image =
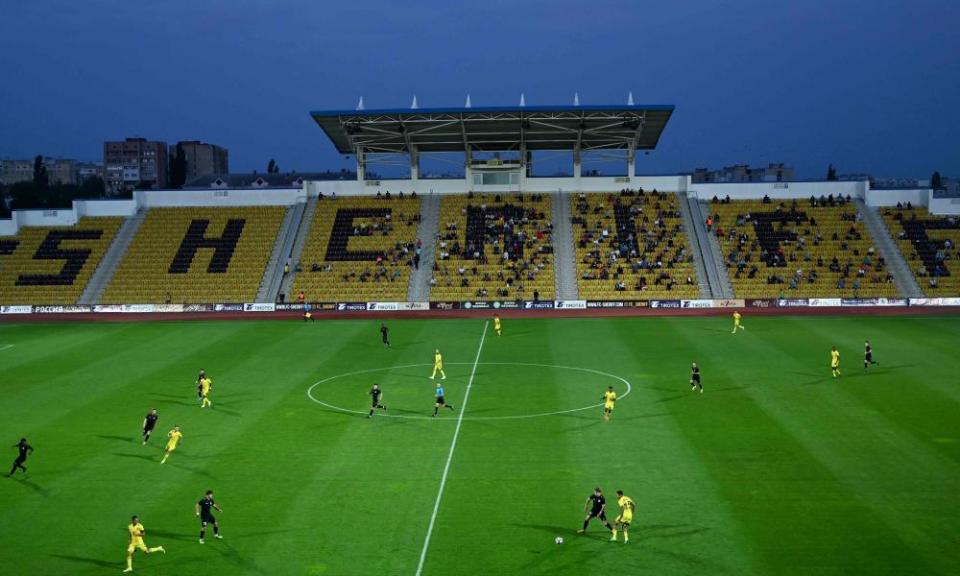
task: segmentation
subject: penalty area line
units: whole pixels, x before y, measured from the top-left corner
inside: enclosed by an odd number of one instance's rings
[[[447,457],[442,474],[438,492],[435,500],[426,535],[416,571],[416,576],[420,576],[422,572],[439,508],[442,498],[450,467],[457,443],[463,419],[479,359],[482,351],[489,322],[485,321],[480,341],[470,375]]]

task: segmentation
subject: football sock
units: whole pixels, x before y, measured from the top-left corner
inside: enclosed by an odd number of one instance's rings
[[[128,554],[127,557],[126,561],[128,570],[132,570],[132,554]]]
[[[202,529],[199,534],[200,541],[201,540],[203,540],[205,536],[205,530]]]
[[[162,459],[161,464],[165,463],[169,455],[170,454],[165,454]]]
[[[164,551],[165,552],[163,549],[163,547],[154,547],[148,549],[148,553],[152,553],[160,551]]]
[[[628,533],[625,530],[623,534],[624,538],[624,542],[627,542],[629,539]]]
[[[445,407],[451,410],[452,412],[454,409],[455,408],[451,405],[446,405]]]
[[[612,532],[612,536],[611,540],[616,540],[617,535],[618,531],[615,529],[613,529]]]
[[[214,525],[213,531],[215,536],[219,535],[219,529],[217,525]]]
[[[588,526],[589,520],[585,520],[583,523],[582,531],[586,531]]]
[[[433,415],[436,416],[438,412],[438,407],[435,406]]]

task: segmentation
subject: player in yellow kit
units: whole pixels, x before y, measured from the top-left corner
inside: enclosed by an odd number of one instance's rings
[[[143,541],[145,530],[143,526],[140,522],[137,515],[132,516],[130,525],[128,525],[128,530],[130,537],[130,542],[127,549],[127,555],[126,559],[127,567],[123,572],[133,572],[132,562],[132,558],[135,551],[139,550],[146,554],[157,552],[166,553],[162,546],[152,548],[148,548]]]
[[[734,325],[732,333],[736,333],[738,329],[743,330],[745,329],[741,322],[741,318],[742,318],[741,314],[736,310],[733,314]]]
[[[435,358],[433,371],[432,375],[429,379],[434,379],[438,371],[441,375],[441,379],[446,379],[446,377],[443,368],[443,363],[442,356],[438,348],[435,351]]]
[[[617,502],[620,508],[620,513],[615,520],[611,541],[616,541],[618,530],[622,531],[625,543],[629,541],[628,530],[631,523],[635,507],[633,500],[625,495],[621,490],[616,490]]]
[[[165,448],[165,452],[161,462],[161,464],[165,463],[171,453],[176,450],[183,436],[178,426],[174,426],[172,430],[168,432],[168,440]]]
[[[840,354],[836,347],[834,346],[831,351],[831,362],[832,375],[835,379],[840,376]]]
[[[209,394],[212,387],[212,381],[209,377],[205,377],[200,380],[200,388],[202,401],[201,402],[201,408],[205,407],[210,406],[212,407],[212,403],[209,398]]]
[[[501,320],[499,316],[500,315],[495,315],[494,318],[494,329],[498,336],[502,336],[501,324]]]
[[[605,393],[604,393],[602,398],[604,402],[603,419],[607,422],[614,408],[617,396],[612,386],[611,385]]]

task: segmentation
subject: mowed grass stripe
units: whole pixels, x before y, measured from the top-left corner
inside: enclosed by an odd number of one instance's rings
[[[677,319],[663,327],[672,334],[667,339],[679,338],[678,347],[689,357],[696,358],[703,368],[706,394],[693,396],[687,401],[673,403],[670,408],[691,446],[699,453],[752,542],[752,546],[761,556],[763,565],[759,573],[790,573],[799,567],[829,573],[842,573],[854,566],[863,571],[879,573],[902,573],[907,570],[927,571],[926,561],[898,538],[896,534],[870,507],[858,501],[855,492],[847,487],[805,447],[777,417],[755,401],[749,391],[750,387],[771,386],[778,369],[755,340],[718,332],[710,319]],[[863,539],[885,541],[883,551],[862,546]]]

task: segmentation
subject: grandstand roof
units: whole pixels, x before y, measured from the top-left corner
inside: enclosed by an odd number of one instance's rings
[[[361,148],[368,153],[409,153],[413,146],[421,152],[454,152],[467,150],[468,146],[474,151],[496,151],[519,150],[523,145],[528,150],[654,149],[674,109],[673,105],[578,106],[535,106],[314,111],[310,114],[341,154],[354,154]]]

